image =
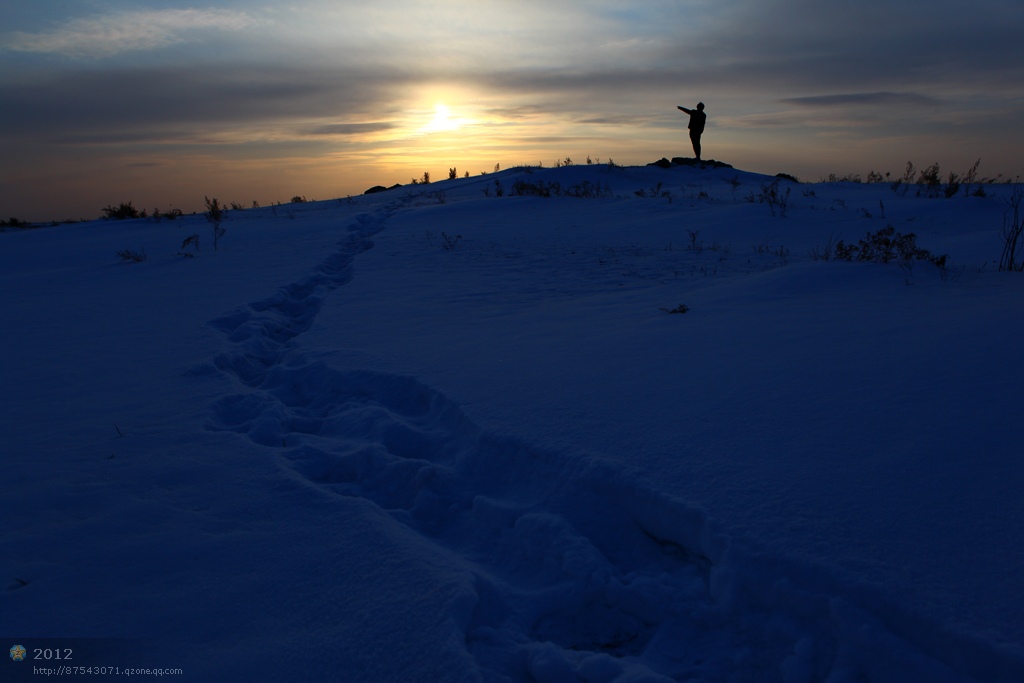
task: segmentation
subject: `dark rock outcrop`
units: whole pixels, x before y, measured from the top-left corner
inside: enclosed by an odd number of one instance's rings
[[[673,166],[685,166],[705,168],[733,168],[732,165],[712,159],[703,160],[699,160],[692,158],[674,157],[671,162]]]
[[[676,166],[683,166],[705,168],[734,168],[729,164],[714,160],[698,160],[694,158],[674,157],[670,162],[666,157],[647,165],[650,166],[656,166],[666,169]]]
[[[377,185],[366,190],[363,194],[372,194],[386,191],[402,187],[402,184],[397,184],[387,187]]]

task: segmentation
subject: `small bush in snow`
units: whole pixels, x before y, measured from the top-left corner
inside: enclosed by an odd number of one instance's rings
[[[495,179],[494,184],[494,192],[497,197],[501,197],[504,196],[504,189],[499,179]],[[486,197],[491,197],[491,193],[492,191],[490,185],[486,185],[483,191]]]
[[[762,184],[762,191],[758,198],[761,202],[768,204],[772,216],[786,217],[791,188],[787,187],[784,193],[779,191],[779,178],[770,183]]]
[[[906,234],[896,233],[894,227],[890,224],[874,233],[870,233],[856,245],[848,244],[841,240],[834,245],[833,254],[835,259],[850,261],[855,260],[872,262],[887,263],[895,260],[901,263],[908,263],[916,260],[930,262],[942,269],[946,266],[948,255],[936,256],[916,245],[916,236],[912,233]]]
[[[783,245],[776,247],[772,245],[768,239],[753,247],[753,251],[758,254],[775,256],[785,261],[787,260],[790,255],[790,250]]]
[[[560,196],[562,192],[561,184],[557,182],[546,183],[542,181],[536,182],[530,182],[520,179],[513,182],[513,191],[516,196],[537,196],[547,198],[553,196]]]
[[[943,184],[939,164],[935,163],[919,171],[912,162],[908,162],[904,174],[889,185],[892,191],[900,196],[905,196],[911,185],[917,185],[916,195],[932,198],[942,197],[953,198],[962,187],[964,197],[972,196],[985,197],[984,184],[994,182],[995,179],[978,178],[979,158],[967,171],[962,174],[950,172]],[[886,173],[885,179],[891,175]]]
[[[980,157],[969,170],[965,172],[961,180],[964,188],[964,196],[966,197],[970,195],[972,186],[977,182],[978,169],[980,165]],[[981,192],[980,196],[984,196],[984,191],[981,185],[979,183],[978,188]]]
[[[219,240],[225,233],[225,229],[221,227],[221,222],[227,218],[227,210],[220,204],[216,198],[211,199],[204,196],[205,204],[208,210],[203,214],[212,225],[213,229],[213,241],[215,250],[218,250]]]
[[[131,201],[126,203],[122,202],[117,208],[109,205],[102,210],[106,218],[112,220],[122,220],[139,218],[142,214],[133,206]]]
[[[606,198],[614,195],[609,185],[595,184],[585,180],[580,183],[569,187],[565,192],[567,196],[579,198]],[[670,193],[665,193],[669,198],[671,202],[671,197]]]
[[[154,209],[151,215],[155,223],[164,218],[168,220],[174,220],[182,216],[184,214],[180,209],[172,208],[165,212],[161,212],[158,207]]]
[[[520,179],[513,184],[513,191],[516,196],[536,196],[548,198],[553,196],[558,197],[565,196],[577,198],[605,198],[614,195],[609,185],[596,184],[586,180],[578,184],[565,188],[557,181],[548,183],[542,181],[530,182]]]
[[[445,250],[454,250],[458,243],[462,238],[461,234],[453,236],[443,231],[441,235],[443,241],[442,245]]]
[[[1024,219],[1021,215],[1021,205],[1024,200],[1024,187],[1018,184],[1008,199],[1009,207],[1004,215],[1002,232],[1003,250],[999,265],[999,271],[1024,271],[1024,257],[1021,253],[1024,249]]]
[[[187,258],[193,258],[197,255],[199,248],[199,234],[193,234],[183,241],[178,255]],[[187,251],[191,247],[193,251]]]
[[[818,260],[829,261],[834,257],[837,240],[835,235],[830,235],[829,239],[823,247],[819,248],[815,247],[809,250],[808,256],[813,260],[818,261]]]
[[[698,241],[699,230],[691,230],[687,229],[690,241],[686,249],[700,253],[703,249],[703,241]]]
[[[940,196],[942,181],[941,183],[940,168],[939,163],[935,163],[930,166],[920,171],[917,181],[919,197],[923,192],[926,196],[934,198]]]
[[[134,251],[129,249],[125,249],[114,252],[123,262],[130,263],[137,263],[147,261],[148,257],[144,249],[138,251]]]
[[[834,173],[830,173],[827,178],[822,181],[832,183],[841,182],[862,183],[862,179],[860,175],[855,173],[853,174],[848,174],[844,176],[839,176]]]
[[[673,194],[667,190],[662,190],[663,183],[659,181],[658,183],[649,190],[642,188],[638,190],[634,191],[634,195],[641,198],[665,198],[672,204]]]

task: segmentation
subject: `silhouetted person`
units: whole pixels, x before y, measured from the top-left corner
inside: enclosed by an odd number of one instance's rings
[[[690,137],[697,160],[701,160],[701,144],[700,139],[705,127],[706,119],[706,115],[703,111],[705,106],[701,101],[694,110],[679,106],[676,108],[690,115],[690,120],[688,126]]]

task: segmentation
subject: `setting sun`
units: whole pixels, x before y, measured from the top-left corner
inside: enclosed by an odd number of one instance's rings
[[[437,132],[453,130],[458,127],[458,123],[452,119],[450,110],[444,103],[436,103],[434,113],[432,120],[424,129],[428,132]]]

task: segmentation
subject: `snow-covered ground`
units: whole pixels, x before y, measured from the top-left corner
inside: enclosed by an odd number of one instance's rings
[[[987,197],[924,198],[879,184],[792,184],[785,217],[757,199],[773,179],[734,169],[593,166],[508,171],[352,198],[231,212],[217,251],[206,219],[106,221],[0,233],[0,280],[3,296],[0,635],[29,648],[41,638],[134,638],[108,664],[182,669],[182,680],[433,681],[1024,681],[1024,456],[1020,425],[1023,278],[995,270],[1008,185],[987,185]],[[811,258],[837,239],[852,243],[890,224],[951,265],[846,262]],[[147,261],[122,264],[114,251],[145,250]],[[184,238],[201,236],[196,258],[178,255]],[[561,187],[563,196],[513,196],[519,190]],[[27,674],[9,659],[2,674]]]

